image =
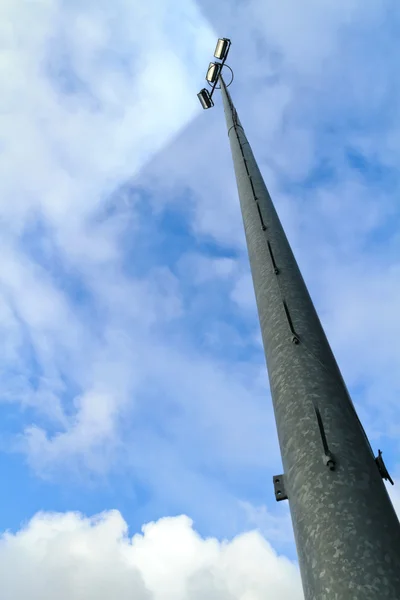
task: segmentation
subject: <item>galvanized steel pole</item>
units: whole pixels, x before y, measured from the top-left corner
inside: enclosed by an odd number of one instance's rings
[[[358,417],[277,214],[225,84],[220,76],[222,95],[241,207],[269,377],[284,471],[284,475],[274,478],[276,500],[288,498],[291,513],[304,591],[306,600],[400,600],[400,525],[382,479],[387,473],[380,458],[378,466]]]

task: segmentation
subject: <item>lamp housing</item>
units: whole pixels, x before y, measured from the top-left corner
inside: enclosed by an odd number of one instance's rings
[[[203,88],[197,95],[201,104],[203,108],[204,109],[208,109],[214,106],[214,103],[211,96],[210,92],[205,88]]]
[[[218,78],[220,74],[221,70],[221,63],[211,62],[210,62],[208,70],[207,69],[206,80],[210,83],[214,83]]]
[[[216,58],[220,60],[225,60],[229,51],[230,46],[231,42],[228,38],[219,38],[216,47],[214,54],[215,58]]]

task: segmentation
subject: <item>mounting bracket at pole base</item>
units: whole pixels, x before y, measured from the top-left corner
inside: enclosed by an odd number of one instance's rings
[[[292,343],[296,345],[298,345],[300,342],[299,338],[297,336],[293,336],[292,339]]]
[[[284,476],[283,474],[281,475],[273,476],[273,479],[275,494],[276,501],[280,501],[289,499],[286,493],[284,481]]]
[[[390,482],[392,486],[394,483],[388,472],[385,464],[382,457],[382,453],[381,450],[378,450],[378,457],[375,458],[375,461],[378,467],[380,473],[383,479]]]

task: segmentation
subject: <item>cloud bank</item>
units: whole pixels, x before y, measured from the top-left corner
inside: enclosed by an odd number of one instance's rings
[[[58,514],[38,514],[22,529],[14,534],[4,534],[0,541],[0,589],[3,600],[22,600],[28,596],[44,600],[107,600],[111,597],[117,600],[199,600],[263,600],[272,596],[288,600],[302,600],[300,579],[296,566],[284,557],[278,556],[268,542],[257,532],[242,534],[230,541],[220,542],[212,538],[203,539],[194,529],[191,520],[185,516],[166,518],[144,525],[142,533],[128,538],[127,525],[118,511],[110,511],[91,518],[76,513]]]

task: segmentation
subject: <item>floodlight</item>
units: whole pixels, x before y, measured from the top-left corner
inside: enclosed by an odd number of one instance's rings
[[[204,87],[197,95],[201,104],[203,108],[204,109],[208,109],[214,106],[214,103],[212,99],[209,91],[205,88]]]
[[[221,69],[221,64],[219,63],[215,63],[211,62],[207,71],[206,80],[211,83],[213,83],[218,79]]]
[[[225,60],[227,56],[229,50],[230,44],[230,40],[226,38],[220,38],[218,40],[214,55],[217,59],[221,60]]]

